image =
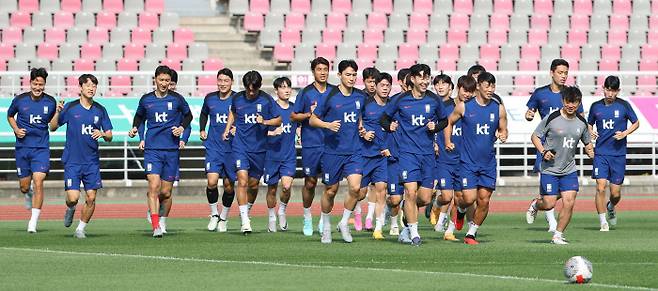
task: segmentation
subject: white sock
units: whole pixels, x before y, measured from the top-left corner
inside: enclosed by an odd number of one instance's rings
[[[252,203],[248,202],[247,204],[249,212],[251,210],[254,204],[255,203]]]
[[[221,211],[220,218],[222,220],[227,220],[230,208],[228,207],[223,206],[222,213]]]
[[[446,214],[447,213],[441,212],[439,216],[439,218],[437,224],[442,225],[445,223],[446,215]]]
[[[272,221],[276,221],[276,213],[275,208],[268,208],[269,221],[272,222]]]
[[[162,216],[158,218],[160,219],[159,220],[160,224],[166,224],[166,221],[167,217],[163,216]]]
[[[368,202],[367,214],[366,219],[370,219],[372,220],[374,215],[375,207],[375,203],[373,202]]]
[[[305,208],[303,209],[303,213],[304,219],[308,220],[312,219],[311,208],[309,207],[310,208]]]
[[[330,214],[322,212],[321,215],[321,219],[323,223],[323,231],[325,230],[329,230],[329,232],[331,228],[330,221]]]
[[[245,224],[249,222],[249,206],[247,205],[240,205],[239,208],[242,224]]]
[[[40,215],[41,209],[33,208],[31,210],[31,216],[30,220],[33,221],[38,221]]]
[[[449,220],[448,227],[446,231],[446,233],[454,233],[455,227],[455,226],[452,220]]]
[[[537,210],[537,200],[533,200],[531,204],[530,205],[528,210],[535,211],[533,210]],[[545,211],[547,218],[548,216],[548,212],[554,210],[551,210],[547,211]]]
[[[420,237],[418,231],[418,223],[408,223],[409,230],[410,232],[410,236],[411,238]]]
[[[344,212],[341,220],[340,223],[346,225],[348,224],[350,216],[351,216],[353,211],[347,210],[349,209],[344,209]]]
[[[81,220],[80,220],[78,225],[76,229],[76,230],[80,231],[84,231],[85,227],[86,227],[87,223],[86,223]]]
[[[470,224],[469,222],[469,229],[467,233],[467,235],[470,235],[475,236],[479,227],[480,226],[476,224],[471,222]]]
[[[378,217],[377,218],[375,224],[375,231],[382,231],[383,226],[384,222],[384,219],[383,214]]]
[[[554,237],[558,237],[562,238],[563,237],[563,233],[559,231],[556,230],[554,233]]]
[[[548,221],[549,225],[555,226],[557,225],[557,221],[555,215],[555,210],[553,207],[553,209],[546,211],[545,214],[547,221]],[[536,206],[535,207],[536,209]]]
[[[462,209],[461,207],[457,207],[458,212],[461,213],[465,213],[466,211],[466,209]]]
[[[602,225],[607,223],[606,216],[606,214],[604,213],[600,213],[599,215],[598,213],[600,224]]]
[[[361,201],[357,201],[356,205],[353,211],[356,214],[361,214],[362,211],[361,206]]]
[[[391,220],[390,218],[391,223],[391,227],[398,227],[398,218],[397,220],[398,216],[396,214],[395,216],[391,216]]]
[[[279,205],[278,211],[278,215],[285,215],[286,213],[287,204],[282,202]]]
[[[211,210],[211,214],[212,216],[219,215],[217,205],[217,203],[211,203],[213,204],[209,204],[210,210]]]

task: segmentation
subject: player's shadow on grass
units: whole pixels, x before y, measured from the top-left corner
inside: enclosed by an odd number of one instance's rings
[[[108,237],[110,236],[109,234],[97,233],[92,233],[94,234],[87,233],[86,236],[87,239],[96,239],[101,238]],[[75,239],[73,236],[73,234],[67,234],[64,234],[60,236],[67,239],[72,238],[70,239]]]
[[[547,232],[548,228],[546,227],[530,227],[526,228],[526,230],[531,231],[543,232]]]
[[[51,231],[48,229],[39,229],[38,228],[37,233],[29,233],[23,228],[17,228],[12,230],[15,232],[21,232],[30,235],[38,235],[40,233],[45,233]]]
[[[584,230],[593,231],[600,232],[600,228],[598,227],[585,227],[583,228]]]
[[[551,240],[550,239],[546,239],[544,240],[526,240],[530,243],[541,244],[551,244]]]

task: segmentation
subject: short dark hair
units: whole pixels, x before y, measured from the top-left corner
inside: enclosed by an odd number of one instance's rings
[[[484,72],[486,72],[486,69],[481,65],[477,64],[470,67],[467,72],[467,76],[471,77],[476,74],[478,74],[478,75]]]
[[[242,81],[243,84],[245,88],[250,88],[250,87],[256,90],[260,89],[262,85],[262,77],[259,72],[253,70],[248,72],[243,76]]]
[[[158,66],[155,71],[155,78],[162,74],[166,74],[170,76],[171,77],[173,77],[172,71],[168,66],[162,65],[160,66]]]
[[[605,88],[613,90],[619,90],[620,86],[620,79],[616,76],[610,75],[612,76],[607,76],[605,80],[603,85],[604,87]]]
[[[98,80],[94,75],[90,74],[82,74],[78,79],[80,87],[81,86],[89,80],[93,83],[93,84],[98,85]]]
[[[428,65],[422,64],[413,64],[409,69],[409,77],[416,76],[420,76],[422,72],[426,74],[423,75],[430,76],[431,74],[431,69]],[[407,86],[413,86],[412,80],[408,79],[407,80]]]
[[[356,71],[358,71],[358,67],[357,63],[353,60],[343,60],[339,63],[338,68],[338,72],[341,73],[348,68],[350,68],[350,67]]]
[[[440,82],[446,83],[450,84],[451,89],[455,88],[454,87],[454,83],[452,81],[451,77],[442,73],[434,77],[433,82],[432,84],[435,85]]]
[[[228,68],[222,68],[224,69],[220,69],[217,73],[217,77],[221,76],[219,75],[224,75],[228,76],[232,81],[234,78],[232,71]]]
[[[473,92],[477,89],[477,84],[473,77],[465,75],[463,75],[458,78],[457,84],[457,88],[462,88],[467,92]]]
[[[382,72],[378,74],[378,75],[375,79],[375,83],[378,84],[382,81],[385,80],[392,84],[393,80],[391,75],[385,72]]]
[[[316,67],[321,64],[326,65],[328,68],[329,66],[329,61],[323,57],[317,57],[311,61],[311,70],[315,70]]]
[[[46,81],[48,74],[45,68],[41,67],[42,68],[32,68],[30,72],[30,81],[34,81],[36,78],[41,77]]]
[[[367,67],[369,68],[365,68],[362,72],[363,80],[365,80],[369,78],[377,79],[377,78],[380,73],[380,71],[374,67]]]
[[[171,73],[171,82],[173,82],[177,83],[178,81],[178,75],[176,71],[172,69],[170,69]]]
[[[582,102],[582,93],[578,87],[574,86],[565,86],[561,91],[560,93],[562,97],[562,101],[563,100],[567,102]]]
[[[287,77],[278,77],[280,78],[276,78],[273,82],[273,86],[276,90],[277,89],[283,86],[284,82],[288,87],[292,87],[292,85],[291,80]]]
[[[398,81],[405,81],[405,80],[408,74],[409,76],[410,70],[407,68],[403,68],[398,71],[397,78]]]
[[[484,82],[488,82],[490,84],[495,84],[496,82],[495,76],[492,74],[488,72],[483,72],[478,75],[477,83],[480,84]]]
[[[555,69],[559,66],[565,66],[568,68],[569,68],[569,64],[566,60],[562,59],[555,59],[551,62],[550,71],[555,71]]]

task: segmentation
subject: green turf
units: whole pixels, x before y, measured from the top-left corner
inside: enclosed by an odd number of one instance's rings
[[[252,220],[255,232],[246,238],[237,232],[239,219],[233,218],[229,223],[230,233],[208,233],[205,219],[172,219],[168,221],[170,232],[164,239],[151,239],[146,221],[141,219],[95,220],[88,227],[89,239],[78,240],[71,237],[73,229],[64,228],[61,221],[44,221],[39,224],[39,234],[28,235],[23,221],[0,222],[0,289],[10,290],[23,289],[205,289],[216,287],[220,290],[365,290],[416,290],[451,289],[456,290],[489,289],[510,290],[603,289],[626,286],[658,288],[658,229],[655,223],[658,219],[658,213],[640,212],[623,212],[620,218],[620,227],[608,233],[599,233],[596,215],[578,213],[566,235],[572,244],[566,246],[551,245],[542,218],[533,226],[526,225],[522,214],[492,214],[479,232],[480,246],[471,246],[439,240],[426,223],[420,230],[425,242],[421,247],[402,245],[388,236],[386,241],[373,241],[368,233],[355,233],[355,243],[343,244],[338,233],[334,233],[334,244],[320,245],[319,236],[307,237],[301,236],[301,218],[290,218],[291,232],[272,234],[265,232],[265,217]],[[594,284],[582,286],[563,284],[562,265],[568,258],[579,254],[590,259],[594,266]]]

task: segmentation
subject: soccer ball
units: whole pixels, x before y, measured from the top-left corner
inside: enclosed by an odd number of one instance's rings
[[[591,262],[585,258],[580,256],[575,256],[566,261],[564,268],[564,274],[567,279],[570,283],[576,283],[581,284],[586,283],[590,281],[592,277],[593,271]]]

